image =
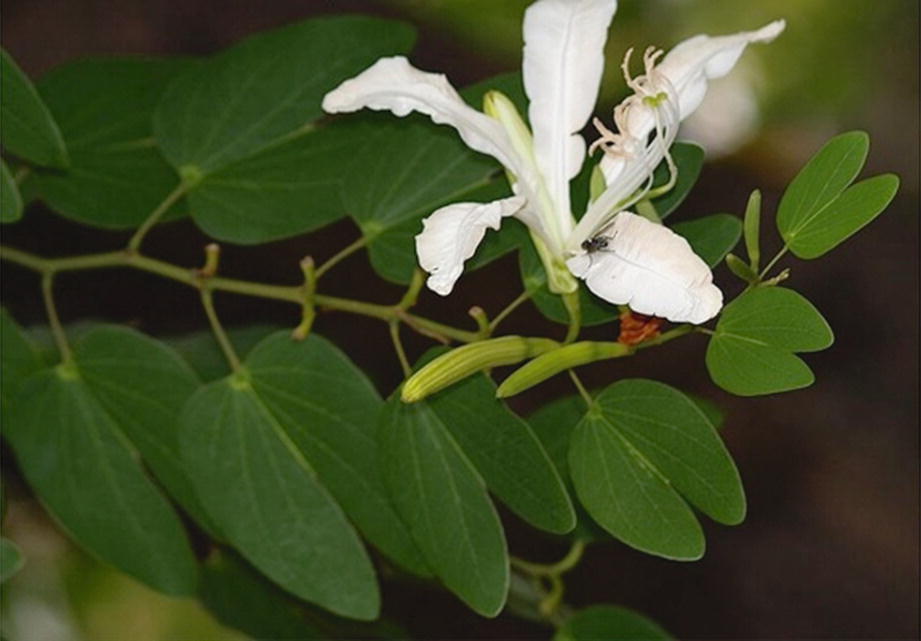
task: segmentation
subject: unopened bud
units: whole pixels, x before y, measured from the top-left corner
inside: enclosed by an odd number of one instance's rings
[[[582,341],[543,353],[520,368],[503,381],[495,395],[500,398],[510,397],[526,390],[565,370],[596,361],[626,356],[633,353],[634,348],[619,342],[604,342]]]

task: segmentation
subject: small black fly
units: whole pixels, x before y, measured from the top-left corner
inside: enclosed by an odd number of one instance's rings
[[[603,236],[596,236],[585,240],[581,244],[581,248],[588,253],[592,253],[598,251],[606,249],[610,238]]]

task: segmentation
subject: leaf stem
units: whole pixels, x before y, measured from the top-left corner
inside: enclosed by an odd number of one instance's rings
[[[786,243],[778,252],[769,262],[759,275],[759,281],[764,279],[765,277],[775,265],[789,250],[789,247]]]
[[[580,562],[585,550],[585,541],[582,539],[576,539],[572,544],[570,549],[564,557],[558,562],[551,564],[542,564],[528,561],[515,557],[510,558],[511,565],[524,571],[534,576],[559,576],[571,570]]]
[[[409,378],[412,374],[412,369],[407,357],[399,334],[400,326],[399,320],[395,319],[388,322],[391,339],[397,356],[404,374],[404,378]]]
[[[367,236],[362,236],[342,249],[316,268],[315,273],[315,278],[318,279],[324,274],[337,264],[354,253],[367,245],[368,241]]]
[[[169,193],[159,205],[155,208],[130,239],[127,245],[128,251],[137,251],[146,235],[152,228],[169,209],[177,201],[187,193],[189,187],[186,181],[180,181],[173,191]]]
[[[688,324],[683,324],[659,335],[653,338],[644,341],[635,346],[638,349],[642,349],[663,344],[670,341],[690,333],[695,330],[695,326]]]
[[[594,405],[594,401],[589,393],[574,370],[570,369],[569,368],[568,373],[573,383],[589,409]]]
[[[500,323],[517,308],[532,297],[532,293],[526,289],[521,294],[508,304],[505,308],[501,310],[497,316],[490,322],[489,327],[490,332],[494,332]]]
[[[240,372],[242,368],[241,363],[229,339],[220,322],[214,307],[212,297],[212,292],[209,286],[205,283],[201,288],[201,300],[212,330],[229,365],[234,373]]]
[[[66,363],[72,360],[72,352],[58,315],[53,295],[53,285],[54,273],[47,272],[42,275],[41,288],[44,302],[49,323],[54,340],[60,353],[62,362]]]
[[[579,335],[581,328],[581,306],[578,288],[574,291],[561,296],[569,317],[569,322],[566,335],[563,341],[565,345],[573,342]]]

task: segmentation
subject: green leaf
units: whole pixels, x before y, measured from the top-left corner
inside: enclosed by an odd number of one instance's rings
[[[300,597],[342,615],[360,619],[373,619],[378,615],[380,604],[374,571],[359,538],[332,497],[320,483],[317,474],[282,423],[271,412],[244,372],[204,386],[187,403],[180,418],[182,453],[202,501],[224,535],[256,567],[281,586]]]
[[[410,529],[429,566],[447,587],[479,614],[490,617],[498,615],[505,603],[509,582],[509,565],[507,547],[501,523],[487,494],[485,484],[459,447],[442,421],[426,401],[404,405],[396,392],[384,407],[378,429],[384,477],[395,505]]]
[[[575,515],[568,494],[558,473],[540,442],[527,423],[510,411],[504,403],[496,399],[496,385],[485,374],[477,374],[429,398],[429,405],[482,476],[491,491],[519,516],[536,527],[555,533],[566,533],[575,526]]]
[[[23,200],[16,183],[5,162],[0,159],[0,223],[8,223],[17,221],[22,217],[23,205]]]
[[[825,144],[796,176],[787,188],[781,200],[777,214],[777,227],[787,244],[806,226],[838,197],[856,177],[864,165],[869,148],[869,137],[865,132],[853,131],[835,137]]]
[[[335,346],[315,334],[300,342],[292,341],[289,331],[280,331],[260,342],[247,357],[246,364],[253,389],[316,471],[322,481],[366,538],[401,566],[417,574],[429,574],[407,528],[388,499],[379,467],[375,429],[382,402],[368,378]]]
[[[510,188],[495,159],[470,151],[452,128],[436,125],[422,115],[416,114],[401,119],[388,114],[344,115],[345,126],[352,132],[351,137],[357,141],[352,162],[344,171],[342,198],[345,207],[361,229],[367,240],[372,265],[378,274],[391,281],[404,284],[408,282],[417,263],[414,238],[422,229],[421,220],[442,206],[456,202],[486,202],[510,196]],[[489,232],[474,258],[465,265],[466,270],[474,269],[515,248],[525,237],[523,226],[505,220],[500,232]],[[495,77],[464,89],[461,94],[473,108],[481,109],[483,93],[491,89],[499,89],[520,103],[523,99],[520,73]]]
[[[739,241],[742,231],[742,223],[737,217],[730,214],[716,214],[686,222],[675,224],[672,229],[680,235],[686,238],[696,254],[702,258],[711,268],[719,264],[729,251],[733,249]]]
[[[20,570],[25,563],[25,558],[20,549],[14,542],[4,537],[0,537],[0,583],[5,582]]]
[[[647,641],[668,641],[673,638],[655,622],[629,609],[620,606],[604,605],[594,605],[577,611],[565,621],[555,634],[553,641]]]
[[[12,445],[25,476],[48,510],[71,536],[91,553],[162,592],[179,595],[193,593],[196,579],[195,561],[179,519],[166,500],[148,479],[116,420],[97,399],[73,364],[39,372],[28,379],[20,391],[4,428],[4,435]]]
[[[408,51],[414,38],[411,28],[399,22],[353,16],[312,19],[253,36],[180,76],[161,99],[154,116],[154,133],[170,164],[195,184],[188,197],[195,221],[217,239],[242,243],[258,243],[315,229],[346,214],[336,196],[341,162],[353,152],[355,142],[342,133],[314,131],[322,115],[321,98],[342,81],[360,72],[380,57]]]
[[[673,388],[653,381],[633,379],[616,382],[596,397],[594,405],[572,435],[569,464],[577,494],[592,517],[616,538],[640,550],[675,560],[694,560],[702,556],[704,549],[703,533],[685,499],[718,522],[735,525],[745,518],[745,499],[738,473],[713,424],[692,400]]]
[[[813,259],[825,254],[875,219],[891,202],[899,187],[899,178],[892,174],[884,174],[867,179],[852,185],[824,207],[815,211],[810,217],[801,219],[793,226],[782,229],[782,234],[790,249],[797,256],[804,259]]]
[[[689,142],[676,142],[671,148],[670,152],[677,167],[678,173],[675,185],[670,191],[657,198],[650,200],[662,221],[680,206],[696,183],[701,171],[705,155],[704,149],[695,143]],[[656,170],[654,176],[654,188],[667,183],[668,179],[668,165],[663,161]]]
[[[16,64],[6,50],[0,50],[0,118],[3,124],[0,139],[5,150],[38,165],[64,169],[68,166],[68,153],[57,124],[30,80]]]
[[[548,319],[561,324],[569,324],[569,316],[561,297],[550,292],[547,286],[546,272],[532,243],[528,242],[522,245],[519,255],[519,264],[524,288],[532,292],[531,300],[541,313]],[[618,317],[619,311],[617,307],[594,296],[585,286],[580,283],[578,292],[582,317],[582,324],[585,328],[610,322]]]
[[[203,330],[165,339],[163,340],[178,352],[202,380],[209,382],[225,377],[231,373],[227,360],[211,330]],[[279,325],[256,324],[237,327],[224,328],[228,337],[238,354],[245,355],[257,344],[269,335],[279,330]]]
[[[163,344],[129,328],[114,326],[100,326],[86,332],[75,347],[74,355],[82,379],[88,388],[140,453],[147,465],[169,493],[212,537],[219,538],[218,529],[208,516],[196,494],[189,474],[182,464],[179,446],[178,419],[181,408],[201,384],[195,374],[176,353]]]
[[[750,270],[755,273],[759,270],[760,254],[760,237],[761,199],[761,192],[756,189],[751,194],[748,200],[744,216],[744,234],[746,249],[749,260]]]
[[[29,340],[5,308],[0,308],[0,408],[4,416],[3,424],[7,425],[6,414],[18,395],[23,382],[31,375],[43,369],[45,365],[39,355],[39,351],[31,340]]]
[[[65,172],[41,171],[36,173],[37,188],[43,199],[60,214],[78,221],[104,228],[121,229],[139,226],[178,185],[179,178],[160,153],[152,136],[151,118],[155,104],[169,82],[181,72],[194,66],[194,61],[183,59],[95,58],[69,63],[53,70],[40,79],[38,88],[59,123],[71,155],[71,167]],[[169,210],[166,219],[175,218],[188,212],[185,203],[180,201]]]
[[[832,331],[817,309],[807,300],[795,291],[779,287],[764,287],[754,289],[742,295],[725,307],[707,349],[706,363],[712,379],[717,385],[734,394],[745,396],[774,393],[806,387],[815,380],[807,365],[792,353],[816,351],[827,348],[833,341]]]

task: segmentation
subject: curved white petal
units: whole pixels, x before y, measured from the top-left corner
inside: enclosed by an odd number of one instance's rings
[[[472,257],[488,228],[499,230],[502,217],[513,215],[521,211],[526,202],[524,197],[514,196],[508,198],[487,203],[456,203],[440,208],[423,220],[423,231],[415,237],[416,250],[420,266],[431,275],[426,282],[430,289],[443,296],[448,295],[462,272],[464,262]]]
[[[722,307],[722,293],[712,282],[712,274],[706,263],[695,254],[685,239],[668,229],[629,212],[620,212],[603,235],[608,241],[607,247],[571,258],[567,264],[574,275],[585,280],[590,290],[600,297],[614,304],[625,304],[638,313],[663,317],[674,322],[702,323],[716,315]]]
[[[424,72],[412,66],[404,56],[394,56],[380,59],[362,73],[344,82],[324,97],[321,107],[328,113],[353,112],[364,108],[389,111],[402,118],[415,110],[426,115],[438,124],[445,124],[455,128],[466,144],[472,149],[492,156],[518,176],[527,176],[504,130],[498,122],[466,104],[443,74]]]
[[[777,20],[757,30],[716,37],[698,35],[683,41],[671,49],[656,68],[656,72],[667,78],[678,97],[680,119],[684,120],[698,108],[706,93],[709,80],[725,76],[733,68],[748,44],[757,42],[766,43],[775,39],[785,28],[785,20]],[[652,119],[647,113],[635,112],[629,120],[630,132],[639,137],[649,132],[653,126]]]
[[[579,132],[585,125],[594,108],[604,64],[603,50],[609,25],[617,8],[617,0],[538,0],[527,9],[524,20],[524,47],[523,72],[525,89],[530,101],[529,117],[533,131],[535,158],[554,204],[562,215],[570,213],[569,180],[578,173],[585,155],[585,143]],[[571,226],[568,216],[564,224]],[[565,236],[569,228],[560,230]]]

